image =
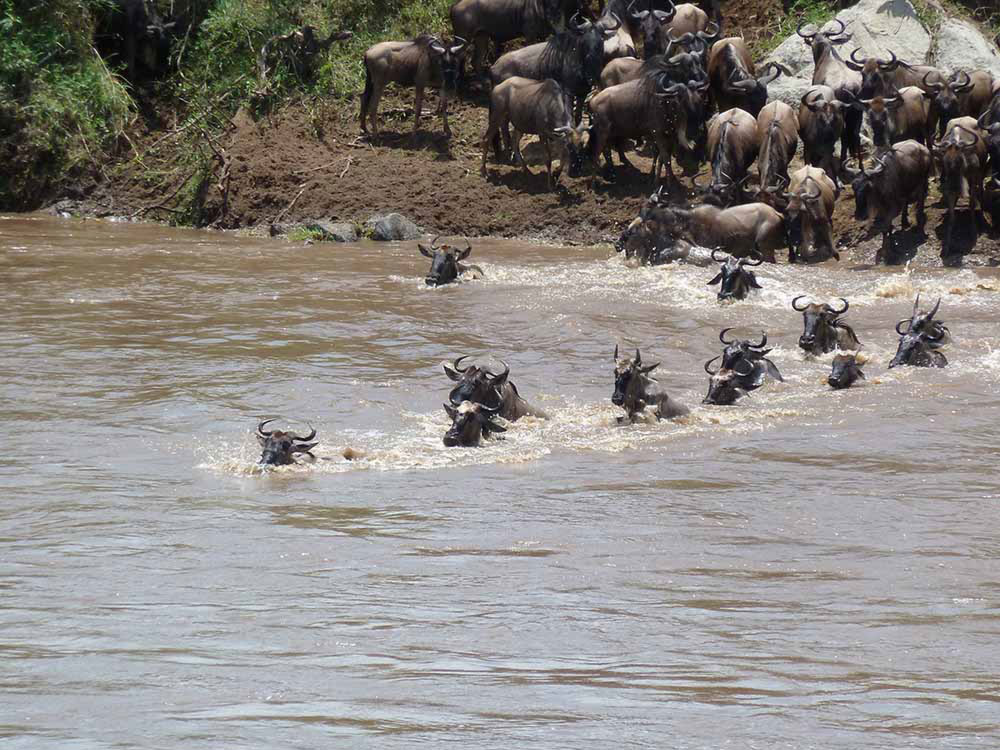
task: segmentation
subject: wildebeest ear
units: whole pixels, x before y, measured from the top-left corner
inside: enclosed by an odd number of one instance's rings
[[[490,432],[495,432],[502,433],[507,431],[506,428],[502,427],[494,422],[488,420],[484,426]]]
[[[720,283],[723,277],[721,272],[714,277],[711,281],[707,282],[707,285],[716,285]]]
[[[441,363],[445,373],[452,381],[459,382],[462,380],[461,374],[456,370],[448,363]]]
[[[457,410],[448,404],[443,404],[445,410],[449,417],[453,420],[457,417]]]
[[[752,272],[748,272],[750,286],[757,289],[761,289],[763,288],[758,282],[755,276]]]
[[[768,359],[764,358],[762,360],[765,364],[766,373],[780,382],[785,382],[780,372],[774,363]]]
[[[445,47],[438,42],[434,41],[429,46],[430,50],[439,55],[444,55],[446,51]]]
[[[319,442],[313,442],[315,443],[299,444],[294,446],[291,451],[293,453],[307,453],[311,451],[311,449],[317,446]]]
[[[465,249],[458,252],[456,256],[457,260],[463,260],[471,254],[472,249],[473,248],[469,247]]]
[[[418,249],[421,254],[429,258],[433,259],[434,255],[432,251],[424,244],[418,243]]]
[[[651,365],[640,368],[640,373],[646,374],[652,371],[658,367],[660,364],[659,362]]]

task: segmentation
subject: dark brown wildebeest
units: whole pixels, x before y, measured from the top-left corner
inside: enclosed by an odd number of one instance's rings
[[[917,86],[926,91],[924,80],[925,76],[935,80],[943,78],[937,69],[926,65],[912,65],[898,59],[891,50],[889,60],[882,60],[876,57],[862,58],[857,55],[861,50],[855,47],[845,64],[851,69],[862,74],[862,84],[858,96],[870,99],[877,97],[891,97],[897,91],[910,86]]]
[[[946,325],[933,319],[939,309],[941,302],[940,298],[930,312],[917,312],[920,298],[918,293],[911,317],[900,321],[896,326],[896,331],[901,337],[895,356],[889,365],[890,368],[900,365],[923,367],[944,367],[948,364],[945,356],[937,349],[950,341],[950,333]]]
[[[575,111],[579,114],[585,97],[598,82],[604,65],[603,50],[604,40],[614,35],[617,30],[604,28],[575,16],[568,30],[555,35],[546,42],[539,43],[506,53],[497,60],[490,69],[490,78],[494,87],[509,78],[516,76],[537,80],[554,79],[576,99]]]
[[[735,257],[748,257],[756,250],[767,262],[775,262],[775,250],[786,246],[784,218],[777,210],[763,203],[751,203],[725,209],[709,205],[700,205],[688,210],[665,205],[660,201],[651,199],[640,211],[639,221],[652,236],[680,239],[705,248],[722,248]]]
[[[665,39],[665,32],[660,32],[660,27],[668,25],[676,13],[676,7],[671,0],[667,0],[667,7],[663,9],[653,8],[651,1],[648,8],[643,10],[635,10],[635,3],[630,4],[628,11],[631,21],[638,26],[635,41],[642,40],[642,57],[647,59],[657,54],[663,53],[665,48],[659,48],[659,40],[662,35]]]
[[[943,258],[952,254],[952,240],[955,221],[955,208],[960,198],[968,196],[977,228],[985,225],[983,214],[984,181],[987,167],[987,145],[983,133],[979,129],[976,119],[972,117],[959,117],[948,122],[943,139],[934,145],[934,153],[940,168],[940,186],[942,197],[947,207],[947,227],[941,253]]]
[[[811,47],[815,65],[812,84],[828,86],[832,91],[835,99],[845,105],[843,130],[841,134],[841,161],[845,163],[852,152],[861,164],[861,146],[860,133],[864,112],[855,105],[861,90],[862,78],[860,73],[848,67],[834,47],[850,40],[851,34],[845,34],[846,25],[838,18],[832,20],[839,25],[839,30],[827,32],[818,29],[813,33],[803,33],[802,28],[805,22],[800,22],[796,32]]]
[[[826,86],[813,86],[802,97],[798,115],[799,132],[803,145],[803,159],[808,165],[822,168],[838,185],[841,163],[834,155],[835,142],[841,137],[845,127],[844,111],[845,105],[837,99],[833,90]]]
[[[443,405],[446,412],[452,420],[452,424],[442,439],[445,447],[476,447],[480,446],[482,438],[489,438],[495,433],[504,433],[506,429],[492,421],[498,411],[482,404],[469,401],[464,401],[457,408],[447,404]]]
[[[936,124],[940,139],[945,136],[947,123],[954,119],[967,116],[977,118],[989,107],[992,97],[993,80],[990,73],[983,71],[974,71],[970,74],[964,71],[958,71],[946,79],[939,76],[937,80],[924,79],[923,86],[931,95],[931,119]]]
[[[564,27],[566,17],[577,9],[577,0],[458,0],[449,9],[454,35],[474,42],[473,68],[477,76],[483,72],[483,61],[488,41],[492,41],[496,47],[497,57],[501,56],[503,44],[521,37],[532,43],[545,39],[551,33]]]
[[[466,401],[481,403],[492,409],[497,409],[500,416],[511,422],[519,420],[522,416],[530,416],[547,419],[548,415],[544,411],[533,406],[522,398],[513,382],[509,381],[509,367],[501,361],[504,366],[504,372],[495,374],[484,368],[472,365],[462,368],[460,362],[468,357],[462,356],[450,364],[444,363],[443,368],[446,375],[457,384],[449,394],[449,400],[455,407]]]
[[[740,109],[730,109],[718,115],[711,120],[708,127],[707,146],[711,168],[711,181],[703,198],[704,202],[719,206],[726,206],[741,201],[743,197],[742,187],[750,167],[756,161],[759,151],[757,124],[755,118],[749,113]]]
[[[768,65],[769,72],[758,78],[756,74],[756,70],[745,41],[740,37],[730,37],[716,41],[709,52],[707,69],[711,84],[710,91],[719,112],[739,107],[756,118],[767,102],[767,86],[781,74],[781,68],[773,62]]]
[[[908,211],[911,203],[916,204],[916,218],[918,227],[923,228],[926,221],[925,206],[930,177],[933,172],[933,164],[930,151],[919,142],[908,140],[896,144],[877,158],[874,167],[851,174],[856,205],[855,218],[859,221],[873,220],[873,230],[883,233],[882,245],[876,256],[876,262],[896,263],[892,236],[893,230],[892,224],[897,216],[902,216],[902,229],[910,227]]]
[[[726,328],[720,332],[719,339],[725,346],[722,356],[712,358],[705,363],[705,370],[710,376],[709,391],[703,403],[722,405],[730,405],[745,394],[761,387],[768,376],[783,382],[783,378],[775,364],[767,356],[771,350],[765,348],[767,344],[767,334],[762,334],[761,340],[757,343],[744,339],[727,339],[726,335],[732,328]],[[721,358],[720,368],[715,371],[711,370],[711,363]]]
[[[849,389],[858,379],[865,380],[865,376],[860,368],[862,363],[858,360],[858,353],[840,353],[835,355],[832,361],[831,372],[827,379],[827,383],[834,389]]]
[[[373,135],[378,135],[378,107],[383,90],[388,83],[392,82],[402,86],[415,88],[414,117],[414,134],[419,129],[424,89],[428,86],[440,86],[439,112],[442,118],[445,134],[451,136],[447,118],[448,93],[455,89],[460,59],[468,43],[456,38],[457,44],[449,45],[433,36],[424,34],[408,42],[381,42],[369,48],[364,55],[366,82],[361,98],[360,122],[362,131],[367,132],[367,122],[370,118]]]
[[[791,305],[793,309],[803,314],[803,332],[798,341],[799,347],[808,353],[816,355],[833,351],[834,349],[849,350],[858,350],[860,343],[852,327],[838,318],[849,310],[849,303],[842,297],[843,306],[840,310],[836,310],[826,303],[807,303],[800,307],[798,301],[807,298],[803,296],[797,296],[792,301]]]
[[[791,236],[798,240],[789,243],[789,262],[799,259],[808,262],[821,262],[833,258],[839,260],[839,255],[834,248],[832,235],[834,206],[838,190],[833,182],[821,168],[805,166],[794,172],[787,193],[783,196],[787,199],[786,218]]]
[[[649,376],[650,372],[659,366],[659,362],[644,367],[638,347],[634,358],[619,358],[617,344],[614,352],[615,370],[614,374],[615,382],[612,403],[623,408],[627,416],[618,418],[618,423],[648,421],[652,416],[655,420],[670,419],[687,415],[689,409],[671,398],[657,381]]]
[[[418,249],[421,254],[431,259],[432,263],[429,271],[425,278],[425,283],[429,286],[438,286],[454,282],[463,274],[470,273],[473,278],[482,278],[486,275],[479,266],[462,263],[472,251],[471,243],[466,240],[467,247],[462,249],[446,244],[438,246],[437,242],[439,236],[433,239],[430,247],[418,242]]]
[[[718,274],[706,285],[720,285],[716,298],[719,302],[745,299],[753,289],[761,289],[754,272],[749,270],[744,266],[760,266],[764,261],[760,254],[755,252],[748,258],[736,258],[732,256],[728,256],[721,261],[716,257],[717,249],[713,249],[710,254],[713,260],[722,264]]]
[[[671,159],[678,146],[695,160],[702,151],[705,138],[704,107],[704,92],[708,85],[707,77],[682,83],[672,83],[669,72],[654,68],[634,80],[605,89],[591,98],[588,103],[591,119],[589,149],[592,165],[591,186],[602,153],[605,159],[605,176],[613,180],[612,145],[617,146],[622,158],[622,143],[627,140],[642,137],[651,139],[657,147],[657,164],[654,168],[654,183],[658,181],[659,166],[665,167],[669,185],[680,185],[672,170]]]
[[[278,430],[264,431],[264,426],[273,421],[273,419],[260,421],[255,435],[262,447],[262,453],[258,463],[262,465],[288,465],[296,463],[294,456],[301,453],[315,458],[310,450],[319,443],[309,443],[316,435],[315,429],[311,429],[310,433],[302,438],[293,433]]]
[[[142,81],[161,77],[169,71],[171,45],[179,30],[179,21],[176,17],[167,21],[151,0],[112,0],[100,8],[98,27],[95,34],[95,42],[100,53],[106,57],[115,58],[125,66],[125,77],[134,88]]]
[[[759,369],[762,373],[784,383],[783,378],[776,366],[767,356],[772,350],[766,348],[768,340],[766,333],[762,332],[760,341],[755,343],[748,339],[727,339],[726,335],[733,328],[725,328],[720,331],[719,340],[724,346],[722,357],[722,368],[733,369],[739,361],[744,360],[753,365],[755,372],[751,379],[757,381]],[[750,386],[749,380],[745,385]]]
[[[912,86],[900,89],[896,95],[888,97],[877,96],[871,99],[859,99],[860,103],[865,107],[873,134],[873,142],[877,150],[884,150],[896,142],[913,139],[927,146],[933,137],[933,133],[930,127],[930,102],[925,92],[918,87]]]
[[[594,25],[602,28],[613,29],[616,33],[604,40],[604,61],[605,65],[612,60],[627,57],[636,57],[641,35],[641,22],[633,10],[637,0],[609,0]]]
[[[512,77],[495,86],[490,94],[489,123],[482,140],[483,155],[480,172],[485,178],[487,174],[486,163],[489,148],[493,144],[498,160],[501,156],[499,145],[501,132],[510,143],[505,144],[508,149],[513,144],[514,157],[530,175],[529,170],[521,154],[519,145],[522,134],[538,134],[547,155],[547,174],[549,190],[553,187],[552,172],[553,140],[562,148],[561,163],[571,178],[580,175],[583,162],[583,140],[584,126],[574,127],[572,99],[557,82],[551,79],[540,81],[519,77]],[[513,126],[513,137],[509,135],[508,124]]]
[[[796,113],[784,102],[776,101],[766,105],[757,117],[757,129],[760,148],[758,159],[758,169],[762,201],[770,203],[768,197],[772,196],[789,182],[788,167],[797,150],[799,125]]]

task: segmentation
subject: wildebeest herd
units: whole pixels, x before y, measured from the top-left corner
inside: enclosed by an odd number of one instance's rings
[[[408,42],[389,41],[374,45],[364,54],[365,88],[361,98],[360,123],[363,133],[378,137],[378,103],[388,83],[415,88],[414,133],[419,128],[424,89],[439,88],[439,111],[446,136],[448,99],[461,87],[485,83],[489,92],[489,119],[481,140],[481,172],[485,177],[491,149],[500,164],[512,160],[528,169],[519,147],[522,135],[535,134],[545,151],[549,190],[563,177],[615,180],[614,151],[622,165],[631,166],[626,152],[634,149],[652,157],[652,193],[616,243],[616,249],[646,265],[678,260],[721,266],[709,284],[718,286],[719,301],[742,299],[760,286],[752,269],[786,250],[789,263],[840,260],[833,239],[834,203],[847,185],[853,191],[857,219],[883,235],[876,262],[897,263],[904,258],[893,237],[896,218],[908,229],[912,204],[922,231],[930,180],[936,176],[947,213],[941,255],[952,261],[956,204],[967,198],[978,230],[987,226],[984,213],[988,190],[1000,190],[1000,81],[980,70],[947,72],[901,60],[891,51],[887,59],[837,51],[853,37],[840,19],[822,28],[799,23],[796,33],[812,51],[815,73],[797,108],[768,99],[768,85],[787,70],[772,62],[759,68],[742,36],[724,36],[719,0],[677,4],[670,0],[607,0],[595,11],[588,0],[457,0],[451,8],[452,38],[423,34]],[[514,421],[527,414],[546,416],[522,400],[505,367],[499,374],[477,366],[460,367],[461,357],[444,370],[457,383],[444,407],[453,422],[443,439],[446,446],[470,446],[505,430],[496,418]],[[809,354],[836,352],[827,381],[832,388],[847,388],[863,377],[860,339],[842,317],[850,306],[845,299],[836,307],[797,296],[791,306],[804,315],[799,347]],[[710,379],[705,404],[728,405],[782,374],[768,356],[766,334],[758,341],[727,338],[728,328],[719,335],[725,350],[704,364]],[[638,349],[632,357],[620,357],[616,346],[613,403],[626,411],[620,423],[677,418],[689,413],[651,375],[657,364],[645,364]],[[944,367],[947,362],[940,349],[949,339],[948,328],[935,319],[940,304],[921,312],[918,298],[910,318],[897,324],[898,351],[888,366]],[[433,262],[425,282],[434,287],[483,270],[463,263],[472,251],[436,243],[418,249]],[[259,430],[264,463],[286,463],[315,444],[289,433]],[[871,131],[871,155],[867,162],[862,132],[866,117]],[[522,37],[529,45],[505,53],[503,45]],[[790,169],[801,141],[804,167]],[[695,179],[706,161],[710,172],[705,185]],[[497,58],[488,69],[485,58],[491,44]],[[692,184],[686,187],[674,171],[675,163]]]

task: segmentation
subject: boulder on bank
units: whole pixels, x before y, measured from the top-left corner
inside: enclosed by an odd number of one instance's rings
[[[302,223],[304,227],[320,234],[321,241],[328,241],[344,243],[349,243],[356,242],[359,238],[357,230],[353,224],[344,222],[334,222],[322,220]]]
[[[937,36],[934,56],[937,67],[949,73],[962,69],[966,70],[981,69],[992,73],[994,77],[1000,77],[1000,54],[995,44],[983,36],[976,27],[965,21],[953,18],[947,18],[942,22]]]
[[[410,220],[398,213],[391,213],[384,215],[376,215],[370,218],[366,224],[373,240],[380,241],[399,241],[414,240],[422,236],[421,230]]]

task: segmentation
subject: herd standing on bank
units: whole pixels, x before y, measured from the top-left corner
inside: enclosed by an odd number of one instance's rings
[[[564,170],[571,178],[586,175],[592,189],[598,177],[615,180],[614,150],[622,166],[631,167],[628,151],[643,148],[654,158],[650,178],[660,203],[676,213],[651,217],[645,208],[617,245],[647,264],[685,257],[675,246],[688,242],[746,257],[756,250],[773,263],[775,250],[786,248],[790,262],[818,262],[840,258],[833,245],[833,204],[847,185],[854,191],[858,218],[884,237],[877,262],[899,263],[908,255],[893,235],[896,218],[908,229],[910,204],[916,206],[917,227],[923,231],[929,182],[937,176],[946,209],[941,255],[950,264],[962,253],[954,238],[957,203],[967,200],[978,231],[988,227],[985,209],[1000,219],[1000,81],[982,69],[949,71],[899,59],[891,50],[885,59],[840,51],[853,35],[839,18],[822,28],[800,23],[796,31],[814,58],[813,86],[801,97],[798,111],[781,102],[768,102],[767,86],[785,71],[776,63],[756,64],[738,29],[724,29],[719,0],[677,4],[670,0],[607,0],[595,11],[589,0],[459,0],[451,6],[452,39],[424,34],[411,41],[381,42],[364,53],[366,84],[361,106],[362,130],[378,135],[378,100],[387,82],[415,88],[414,131],[419,125],[424,88],[437,87],[444,131],[448,135],[447,101],[460,85],[489,87],[490,118],[481,142],[484,176],[490,149],[498,162],[525,165],[519,143],[521,134],[537,134],[547,155],[547,185],[554,190]],[[866,166],[861,131],[866,118],[871,128],[873,151]],[[790,175],[789,166],[801,143],[805,167]],[[707,185],[693,179],[707,160],[711,171]],[[529,45],[506,53],[503,46],[520,38]],[[692,183],[684,185],[675,173],[674,163]],[[551,165],[556,154],[562,165],[556,174]],[[495,62],[485,67],[491,46]]]

